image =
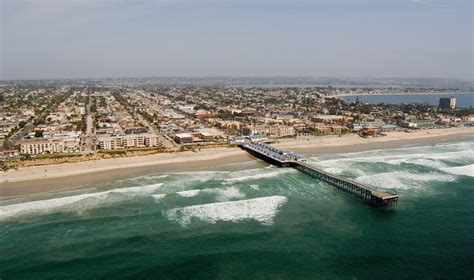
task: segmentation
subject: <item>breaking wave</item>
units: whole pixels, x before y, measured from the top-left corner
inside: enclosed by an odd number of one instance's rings
[[[389,172],[370,175],[361,176],[356,178],[356,181],[365,184],[370,185],[376,188],[401,189],[406,189],[417,188],[426,186],[426,182],[434,181],[445,182],[451,182],[456,180],[455,176],[433,172],[416,174],[405,171],[396,171],[394,172]]]
[[[183,197],[193,197],[197,195],[198,195],[201,190],[195,189],[197,190],[190,190],[177,192],[175,193]]]
[[[375,182],[379,185],[386,175],[387,184],[397,185],[402,187],[408,185],[404,181],[411,179],[418,181],[422,178],[431,180],[448,181],[452,181],[454,177],[445,175],[444,173],[469,176],[473,173],[472,168],[472,160],[474,156],[473,150],[474,146],[472,140],[459,143],[441,144],[430,146],[409,147],[405,148],[351,153],[340,155],[314,157],[310,158],[311,163],[320,168],[328,172],[340,175],[346,173],[350,174],[351,177],[356,177],[369,184]],[[418,173],[420,169],[416,171],[409,170],[401,164],[410,164],[418,166],[420,168],[428,168],[429,172],[424,175]],[[467,167],[449,167],[453,165],[463,165]],[[384,175],[373,174],[383,172]],[[388,171],[393,171],[399,173],[392,173]],[[415,186],[420,185],[415,182]],[[397,178],[399,176],[405,178]]]
[[[96,207],[102,203],[122,201],[132,197],[148,196],[158,190],[162,185],[161,183],[150,185],[117,189],[101,192],[83,194],[71,196],[50,199],[0,206],[0,221],[19,216],[37,214],[44,214],[60,210],[81,211]]]
[[[244,220],[255,220],[264,225],[269,225],[273,224],[273,219],[282,205],[286,203],[287,198],[283,196],[272,196],[270,197],[265,197],[245,200],[226,202],[222,202],[191,206],[180,208],[176,208],[166,211],[165,214],[169,220],[174,221],[183,226],[187,226],[192,222],[193,218],[209,223],[213,224],[219,221],[225,221],[236,222]]]
[[[474,164],[469,164],[471,165],[459,166],[455,167],[451,167],[441,168],[440,170],[444,172],[456,175],[460,175],[465,176],[474,177]]]
[[[242,198],[246,196],[242,193],[241,193],[239,189],[234,187],[227,187],[229,188],[222,189],[218,188],[206,189],[196,189],[177,192],[175,193],[183,197],[193,197],[199,194],[200,193],[211,193],[216,195],[216,200],[219,201],[225,201],[236,198]]]
[[[275,169],[271,168],[269,172],[265,172],[265,170],[260,169],[248,171],[246,172],[237,172],[231,175],[231,178],[224,179],[225,184],[244,181],[255,180],[267,178],[271,178],[279,176],[283,174],[292,172],[296,172],[295,170],[291,169]]]
[[[155,202],[159,202],[161,200],[165,197],[166,197],[167,194],[157,194],[153,195],[150,195],[154,198]]]

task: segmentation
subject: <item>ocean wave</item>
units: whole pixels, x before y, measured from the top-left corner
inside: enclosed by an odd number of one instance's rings
[[[180,172],[170,173],[170,175],[178,176],[177,180],[182,181],[204,182],[220,178],[220,177],[224,176],[230,172],[228,171],[196,171],[192,172]]]
[[[161,200],[165,197],[166,197],[167,194],[157,194],[153,195],[150,195],[154,198],[155,202],[159,202]]]
[[[443,162],[438,159],[430,158],[418,158],[416,159],[408,160],[407,163],[411,163],[417,165],[429,167],[435,169],[439,169],[446,166],[446,163]]]
[[[440,143],[435,145],[435,147],[440,148],[448,149],[452,149],[454,148],[457,150],[472,150],[474,147],[474,142],[470,141],[462,141],[464,142],[450,143]]]
[[[377,188],[401,189],[405,189],[418,188],[427,186],[426,182],[432,181],[447,182],[451,182],[456,180],[455,176],[433,172],[416,174],[405,171],[396,171],[394,172],[389,172],[370,175],[366,175],[362,176],[356,178],[356,181],[365,184],[373,186]]]
[[[357,153],[357,155],[345,154],[344,157],[332,158],[311,158],[311,163],[325,171],[337,174],[342,174],[344,170],[351,169],[352,172],[357,174],[357,176],[362,176],[368,173],[358,168],[358,164],[362,163],[375,164],[380,163],[394,165],[399,165],[403,163],[412,164],[420,166],[427,167],[437,170],[441,170],[447,166],[447,162],[460,163],[471,163],[474,156],[471,150],[453,151],[438,151],[431,149],[421,153],[420,149],[416,150],[411,149],[400,154],[400,149],[396,150],[390,150],[382,151],[379,153],[367,152]]]
[[[469,164],[471,165],[459,166],[455,167],[451,167],[441,168],[440,170],[447,173],[456,175],[460,175],[465,176],[474,177],[474,164]]]
[[[146,196],[155,193],[162,185],[162,183],[150,185],[124,188],[111,190],[102,192],[90,193],[36,201],[27,202],[9,205],[0,206],[0,221],[9,219],[15,217],[26,215],[39,214],[45,214],[56,211],[65,210],[82,211],[96,207],[101,204],[107,202],[115,202],[125,200],[131,197]]]
[[[230,187],[223,189],[217,188],[195,189],[177,192],[175,193],[183,197],[193,197],[199,194],[200,193],[211,193],[216,195],[216,200],[219,201],[227,201],[231,199],[238,198],[242,198],[246,196],[242,193],[241,193],[239,189],[234,187]]]
[[[177,192],[175,193],[183,197],[193,197],[197,195],[198,195],[201,190],[197,189],[193,190],[190,190]]]
[[[344,169],[339,167],[327,167],[323,169],[324,171],[334,174],[339,175],[343,173],[344,171]]]
[[[259,190],[259,185],[255,184],[252,184],[251,186],[250,184],[250,188],[254,190]]]
[[[213,224],[219,221],[225,221],[236,222],[244,220],[255,220],[264,225],[269,225],[273,224],[273,219],[279,209],[287,200],[287,198],[283,196],[272,196],[270,197],[265,197],[245,200],[196,205],[180,208],[176,208],[166,211],[165,214],[167,218],[183,226],[186,226],[190,224],[193,218]]]
[[[216,193],[216,200],[221,201],[226,201],[232,199],[245,197],[246,196],[242,193],[241,193],[239,189],[234,187],[227,187],[229,188],[221,189],[212,189],[208,191],[215,193]]]
[[[238,176],[235,174],[229,178],[224,179],[225,184],[244,181],[255,180],[267,178],[271,178],[276,177],[283,174],[292,172],[296,172],[295,170],[291,169],[278,169],[272,168],[271,171],[265,172],[265,171],[261,169],[255,170],[255,172],[239,172]]]

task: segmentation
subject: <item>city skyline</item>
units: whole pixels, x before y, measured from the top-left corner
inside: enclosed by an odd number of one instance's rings
[[[65,79],[131,77],[387,77],[434,77],[473,80],[472,19],[472,3],[465,1],[265,1],[139,1],[131,3],[123,1],[20,1],[3,0],[1,5],[2,33],[0,79]]]

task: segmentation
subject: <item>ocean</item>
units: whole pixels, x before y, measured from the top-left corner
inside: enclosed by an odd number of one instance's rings
[[[398,207],[382,210],[372,208],[336,188],[291,169],[273,167],[259,160],[219,167],[206,171],[159,173],[122,180],[112,180],[105,184],[91,185],[76,189],[9,199],[0,200],[0,279],[81,279],[88,278],[222,279],[472,279],[474,272],[474,137],[466,137],[459,140],[431,145],[408,146],[394,149],[309,157],[309,162],[327,171],[345,176],[376,188],[395,192],[400,195]]]
[[[452,93],[430,94],[409,94],[375,95],[369,95],[349,96],[341,97],[347,101],[356,101],[357,97],[361,102],[366,102],[372,104],[378,104],[382,103],[389,104],[422,104],[426,103],[432,105],[439,105],[439,98],[448,98],[452,96],[456,98],[456,106],[459,108],[468,108],[474,106],[474,92],[470,92],[466,93]]]

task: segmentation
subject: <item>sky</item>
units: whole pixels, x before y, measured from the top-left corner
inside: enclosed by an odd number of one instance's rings
[[[0,79],[60,79],[73,78],[210,76],[307,77],[435,77],[474,80],[473,19],[473,0],[233,0],[0,0]]]

